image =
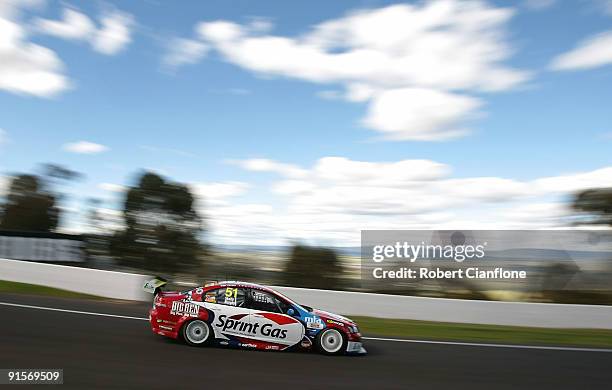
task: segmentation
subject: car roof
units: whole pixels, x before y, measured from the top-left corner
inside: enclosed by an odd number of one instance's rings
[[[237,281],[216,281],[214,282],[210,282],[205,284],[204,288],[223,287],[231,286],[236,287],[241,287],[258,289],[272,292],[277,293],[273,289],[259,284],[249,282]]]
[[[281,293],[269,287],[254,283],[250,282],[236,281],[216,281],[214,282],[205,283],[204,288],[208,290],[220,287],[227,287],[229,286],[234,287],[238,287],[251,288],[269,292],[275,295],[282,297],[290,302],[295,303],[293,300]]]

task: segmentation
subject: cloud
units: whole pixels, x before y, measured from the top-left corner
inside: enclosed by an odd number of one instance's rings
[[[564,71],[567,70],[578,70],[594,68],[612,64],[612,30],[593,36],[581,42],[577,47],[570,51],[555,57],[549,66],[554,70]]]
[[[89,42],[93,49],[100,53],[107,55],[115,55],[124,49],[131,41],[131,30],[134,20],[132,15],[116,10],[106,11],[101,15],[99,27],[86,15],[73,9],[65,8],[61,20],[54,20],[38,18],[34,21],[34,30],[40,33],[70,40],[77,40]]]
[[[101,21],[101,27],[96,34],[92,43],[94,49],[101,53],[109,55],[115,55],[124,49],[131,41],[131,27],[133,23],[133,17],[129,14],[117,11],[113,11],[102,16]]]
[[[247,170],[259,172],[272,172],[277,173],[283,176],[292,177],[302,177],[308,172],[294,165],[276,162],[276,161],[265,159],[248,159],[246,160],[229,160],[228,162],[232,164],[237,165]]]
[[[330,100],[338,100],[342,98],[342,94],[340,91],[334,90],[324,90],[317,92],[317,96],[323,99]]]
[[[180,38],[174,38],[167,44],[168,50],[162,59],[162,65],[167,68],[175,68],[183,65],[196,63],[205,56],[209,48],[206,44],[196,40]]]
[[[5,0],[0,7],[0,90],[4,90],[12,93],[34,95],[40,97],[51,97],[69,88],[70,83],[64,72],[64,65],[55,52],[43,46],[33,43],[28,40],[27,32],[19,21],[20,7],[27,6],[27,2],[17,2]]]
[[[228,182],[218,182],[192,183],[190,186],[192,190],[197,196],[205,201],[205,202],[215,204],[227,204],[227,198],[237,197],[244,194],[250,186],[246,183],[233,181]]]
[[[69,152],[81,154],[96,154],[104,152],[109,150],[107,146],[99,144],[86,141],[77,141],[79,142],[68,143],[63,146],[64,150]]]
[[[472,118],[482,102],[467,94],[483,91],[502,91],[517,86],[530,78],[528,72],[511,68],[502,63],[511,56],[513,50],[507,41],[505,28],[513,13],[511,9],[494,7],[482,1],[439,0],[411,5],[405,4],[355,11],[339,18],[319,23],[303,34],[291,37],[270,34],[271,25],[262,31],[243,24],[222,20],[199,23],[195,29],[201,40],[219,53],[226,60],[245,69],[262,75],[286,77],[322,84],[342,85],[347,90],[343,97],[349,102],[369,102],[368,114],[362,122],[373,130],[382,132],[388,139],[405,140],[440,140],[466,134],[465,121]],[[421,120],[419,110],[423,105],[421,101],[403,100],[403,96],[418,94],[437,109],[428,111],[426,120]],[[336,97],[336,93],[325,92],[319,95],[325,98]],[[377,113],[391,113],[389,120]]]
[[[407,140],[420,140],[424,141],[441,140],[460,137],[466,134],[468,130],[457,125],[474,115],[477,108],[483,104],[480,100],[472,97],[449,93],[431,89],[417,88],[404,88],[402,89],[390,89],[378,94],[373,98],[367,114],[363,121],[365,126],[381,131],[388,139]]]
[[[63,19],[59,21],[45,19],[39,18],[34,21],[34,28],[39,32],[65,39],[74,40],[87,40],[95,33],[96,27],[89,17],[68,7],[63,10]]]
[[[363,229],[506,229],[545,228],[564,226],[571,212],[566,205],[567,196],[583,189],[606,186],[612,181],[612,166],[589,171],[523,180],[500,177],[454,177],[448,165],[429,160],[404,160],[383,162],[357,161],[342,157],[323,157],[307,168],[267,159],[247,160],[242,164],[238,161],[232,162],[250,171],[273,172],[280,177],[268,188],[278,198],[273,205],[246,206],[227,198],[222,205],[215,205],[203,210],[212,216],[213,235],[234,243],[247,238],[256,242],[287,242],[293,239],[304,240],[323,245],[351,245],[359,243],[359,231]],[[301,171],[298,179],[292,172],[296,169]],[[277,167],[292,167],[288,171]]]
[[[124,192],[126,189],[126,187],[121,185],[110,183],[100,183],[97,187],[105,191],[117,193]]]

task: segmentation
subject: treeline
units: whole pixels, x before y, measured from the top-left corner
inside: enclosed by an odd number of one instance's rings
[[[81,215],[90,226],[90,232],[84,235],[88,254],[95,256],[111,257],[119,266],[139,269],[161,274],[186,273],[192,272],[205,275],[205,262],[211,258],[212,245],[204,242],[205,224],[194,195],[186,184],[173,181],[151,172],[142,172],[137,176],[134,184],[125,188],[123,193],[119,221],[114,221],[115,229],[109,229],[98,211],[102,202],[94,198],[88,200],[90,211]],[[82,178],[81,174],[57,165],[47,164],[36,174],[16,174],[11,177],[9,186],[0,206],[0,229],[27,232],[54,232],[62,225],[62,204],[68,200],[61,190],[62,185]],[[311,247],[295,244],[288,251],[283,274],[279,281],[288,285],[318,288],[336,288],[342,277],[342,266],[336,253],[332,249]]]

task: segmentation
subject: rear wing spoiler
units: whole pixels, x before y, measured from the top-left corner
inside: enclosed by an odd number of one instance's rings
[[[143,289],[144,291],[153,294],[157,294],[160,290],[161,292],[161,287],[162,287],[168,283],[168,281],[162,277],[156,276],[156,277],[148,281],[144,284]]]

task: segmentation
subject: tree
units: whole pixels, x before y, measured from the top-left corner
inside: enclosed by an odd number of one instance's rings
[[[32,231],[49,232],[54,230],[58,226],[59,218],[59,210],[56,204],[56,196],[44,189],[40,179],[36,176],[23,174],[13,177],[11,182],[6,200],[2,208],[2,213],[0,223],[0,229],[24,231]]]
[[[600,188],[596,189],[591,189],[583,191],[577,194],[573,200],[572,207],[576,210],[587,214],[592,218],[587,222],[594,224],[603,224],[612,226],[612,188]]]
[[[341,284],[342,267],[336,254],[332,249],[325,248],[309,247],[301,245],[294,245],[291,250],[289,259],[284,274],[285,284],[293,286],[328,289],[338,289],[340,282]]]
[[[195,209],[195,200],[186,185],[167,181],[155,173],[145,172],[138,181],[137,185],[132,187],[127,191],[123,207],[123,216],[125,228],[114,235],[111,241],[111,253],[125,265],[154,271],[159,273],[172,272],[199,265],[200,247],[198,238],[202,230],[202,221]]]

